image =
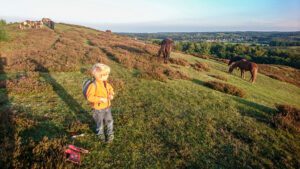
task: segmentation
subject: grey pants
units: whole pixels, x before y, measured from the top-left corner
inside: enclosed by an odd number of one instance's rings
[[[111,112],[111,108],[105,108],[107,109],[98,110],[94,110],[94,112],[93,117],[96,123],[97,127],[96,129],[97,135],[101,135],[104,134],[104,127],[106,124],[107,128],[107,134],[108,136],[113,134],[113,120]]]

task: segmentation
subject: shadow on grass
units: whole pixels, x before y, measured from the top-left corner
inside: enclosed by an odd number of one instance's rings
[[[84,122],[89,124],[91,131],[94,126],[92,120],[93,119],[92,116],[87,113],[87,112],[61,85],[50,75],[49,70],[35,60],[33,60],[33,64],[34,62],[37,66],[37,70],[40,71],[40,75],[46,82],[52,86],[53,90],[65,103],[68,107],[74,114],[73,113],[73,118],[69,118],[67,117],[66,116],[64,125],[70,125],[74,120]]]
[[[198,79],[192,79],[191,81],[196,84],[201,85],[205,87],[208,87],[204,85],[205,83],[205,82]],[[209,89],[211,89],[210,87]]]
[[[120,63],[119,59],[112,53],[110,52],[106,49],[105,48],[101,48],[99,47],[100,50],[106,54],[109,59],[118,63]]]
[[[59,138],[64,136],[65,135],[65,131],[60,127],[53,122],[52,119],[45,116],[41,116],[35,115],[33,116],[29,114],[26,114],[30,112],[31,111],[27,110],[25,116],[21,117],[23,119],[29,119],[36,122],[35,124],[22,130],[19,135],[21,136],[23,140],[27,140],[28,138],[32,138],[33,140],[38,142],[42,140],[45,137],[50,138],[48,139],[55,138]]]
[[[63,158],[63,147],[66,142],[64,129],[52,121],[51,117],[35,115],[30,108],[28,108],[18,105],[11,104],[8,96],[7,81],[7,75],[4,69],[5,59],[0,58],[0,131],[0,165],[2,169],[15,168],[60,168],[58,167],[66,168]],[[72,110],[84,110],[80,107],[76,107]],[[52,81],[52,85],[57,85]],[[62,98],[66,100],[71,98]],[[47,78],[51,79],[51,76]]]
[[[0,84],[0,147],[1,145],[0,152],[0,165],[4,168],[12,168],[13,166],[11,157],[13,157],[13,151],[15,148],[15,144],[16,140],[14,136],[16,131],[14,122],[13,121],[13,113],[11,110],[11,104],[9,101],[8,96],[8,92],[6,84],[7,76],[5,70],[4,72],[4,67],[6,64],[6,58],[2,57],[0,59],[0,73],[1,77]]]
[[[268,124],[270,123],[270,117],[267,115],[271,115],[276,112],[276,110],[266,106],[253,102],[249,101],[245,99],[233,96],[230,97],[236,102],[239,103],[238,107],[237,107],[241,115],[248,116],[254,118],[258,121]],[[206,86],[205,86],[205,82],[198,79],[192,79],[192,82],[196,84],[206,87],[210,89],[212,89]],[[251,85],[250,83],[249,85]]]
[[[274,109],[269,107],[253,102],[240,98],[233,98],[239,105],[238,107],[239,111],[242,115],[254,118],[258,121],[263,122],[267,124],[270,124],[270,117],[277,111]]]
[[[53,89],[56,93],[66,104],[69,108],[71,110],[76,113],[84,113],[85,111],[81,106],[58,82],[49,74],[49,70],[37,62],[38,61],[33,60],[33,62],[37,65],[37,69],[40,71],[40,75],[45,81],[51,85]]]
[[[146,52],[142,50],[137,48],[123,45],[116,45],[113,47],[118,48],[120,48],[129,52],[133,52],[138,54],[142,54]]]

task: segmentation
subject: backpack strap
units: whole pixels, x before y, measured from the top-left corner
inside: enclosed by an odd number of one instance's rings
[[[93,80],[93,83],[95,87],[95,91],[97,91],[97,85],[95,80]]]
[[[104,83],[104,87],[107,88],[107,81],[103,81]]]
[[[107,88],[107,81],[104,81],[104,86],[106,90],[108,98],[107,96],[108,101],[107,99],[108,103],[109,104],[110,104],[110,100],[108,99],[109,95],[108,96],[109,92]]]

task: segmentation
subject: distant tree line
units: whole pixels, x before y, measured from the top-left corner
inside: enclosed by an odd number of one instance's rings
[[[300,46],[300,41],[285,41],[277,40],[273,40],[268,44],[271,46]]]
[[[175,49],[186,53],[193,54],[207,55],[211,55],[215,56],[219,58],[229,59],[236,56],[241,56],[249,60],[257,63],[268,64],[278,64],[290,66],[297,68],[300,68],[300,58],[299,51],[288,50],[283,48],[283,49],[273,47],[257,45],[234,44],[226,43],[221,43],[199,42],[175,42]],[[158,41],[154,41],[154,43],[158,43]]]
[[[168,37],[176,41],[200,42],[218,42],[239,43],[262,44],[274,46],[299,46],[300,38],[300,32],[254,32],[248,31],[250,32],[187,32],[183,32],[177,33],[179,32],[149,33],[121,33],[128,36],[135,37],[141,40],[147,40],[145,41],[156,39],[164,39]]]

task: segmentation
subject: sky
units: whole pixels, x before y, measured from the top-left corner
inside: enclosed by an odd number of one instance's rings
[[[44,17],[50,18],[56,22],[63,22],[73,24],[78,24],[95,28],[101,30],[109,29],[115,32],[203,32],[226,31],[300,31],[300,0],[0,0],[0,18],[4,19],[9,22],[17,22],[25,20],[39,20]]]

